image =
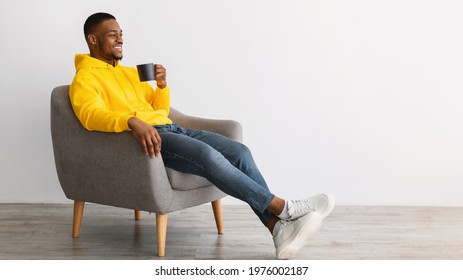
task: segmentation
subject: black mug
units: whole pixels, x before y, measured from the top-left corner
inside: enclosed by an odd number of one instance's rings
[[[137,69],[140,81],[142,82],[147,81],[155,80],[155,73],[154,64],[152,63],[149,63],[145,64],[137,65]]]

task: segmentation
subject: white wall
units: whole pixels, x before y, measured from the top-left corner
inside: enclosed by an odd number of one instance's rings
[[[208,117],[236,119],[244,125],[246,142],[251,148],[269,184],[276,194],[290,198],[300,198],[324,191],[333,193],[340,204],[434,205],[463,205],[463,51],[463,5],[461,1],[439,0],[428,1],[410,0],[336,0],[276,0],[116,1],[0,0],[0,112],[1,116],[0,202],[67,202],[58,183],[54,167],[49,126],[49,97],[53,87],[71,82],[74,73],[73,55],[87,51],[82,30],[83,21],[93,12],[106,11],[115,14],[124,32],[125,42],[124,64],[133,65],[144,62],[163,63],[167,68],[174,106],[190,114]]]

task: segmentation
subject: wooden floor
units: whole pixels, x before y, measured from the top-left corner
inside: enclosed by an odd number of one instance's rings
[[[269,232],[265,229],[247,206],[224,206],[225,235],[217,235],[211,207],[205,205],[169,214],[166,250],[166,256],[161,258],[156,257],[156,246],[155,214],[143,213],[141,221],[135,221],[131,210],[91,204],[86,205],[79,239],[71,239],[72,217],[72,205],[62,204],[0,204],[0,259],[151,259],[275,259],[273,242]],[[325,219],[321,230],[315,239],[300,251],[295,259],[347,260],[380,259],[463,259],[463,207],[390,207],[338,206],[329,218]]]

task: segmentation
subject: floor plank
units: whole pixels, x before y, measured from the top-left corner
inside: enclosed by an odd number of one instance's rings
[[[75,239],[71,238],[72,222],[72,204],[0,204],[0,259],[157,259],[276,259],[271,234],[261,224],[249,207],[224,205],[223,210],[225,229],[225,235],[217,234],[211,206],[205,205],[170,213],[167,232],[166,256],[162,258],[157,257],[155,215],[143,212],[141,221],[134,221],[133,211],[119,208],[90,204],[86,204],[79,238]],[[338,206],[329,218],[325,219],[321,230],[315,239],[298,253],[295,259],[347,260],[380,259],[463,259],[463,207],[408,207],[374,206]]]

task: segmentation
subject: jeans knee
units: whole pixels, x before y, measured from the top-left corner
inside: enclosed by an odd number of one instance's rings
[[[237,154],[238,154],[240,158],[245,158],[253,156],[251,154],[251,153],[250,149],[245,145],[241,143],[238,143],[237,148]]]
[[[250,164],[252,165],[254,161],[250,150],[246,145],[239,143],[234,147],[234,158],[231,162],[235,162],[235,165],[240,166],[247,166]]]

